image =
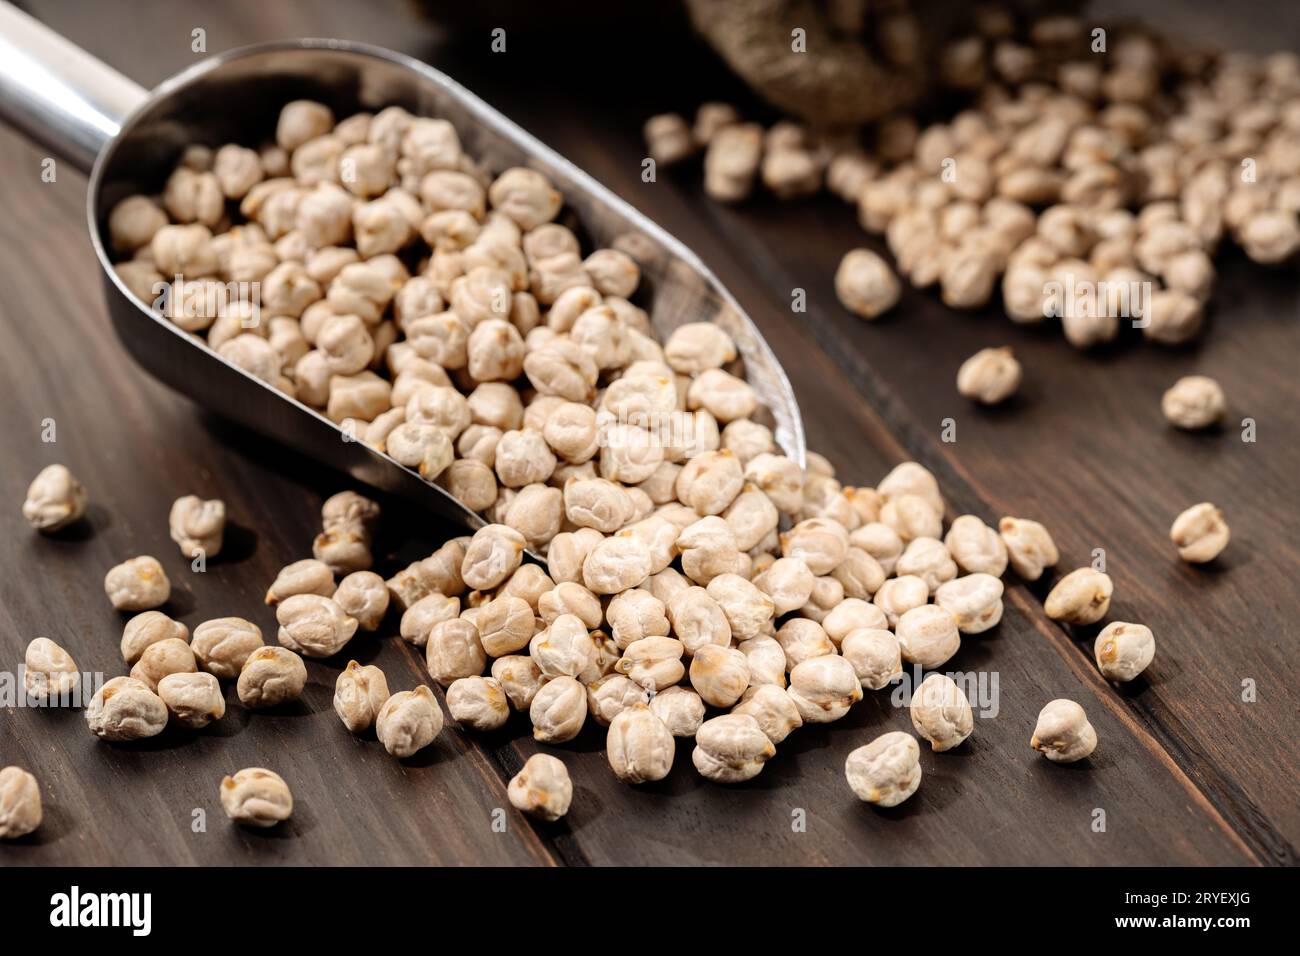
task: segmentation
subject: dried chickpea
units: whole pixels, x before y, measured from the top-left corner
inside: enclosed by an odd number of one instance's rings
[[[1006,547],[1010,564],[1019,576],[1028,581],[1036,581],[1041,577],[1045,568],[1054,566],[1059,560],[1059,552],[1050,534],[1042,524],[1032,520],[1004,516],[999,522],[999,533]]]
[[[922,579],[932,593],[945,583],[954,579],[957,574],[957,565],[953,560],[943,542],[931,537],[916,537],[911,540],[896,563],[896,573],[900,576],[916,576]]]
[[[128,560],[109,570],[104,579],[105,591],[115,609],[126,611],[142,611],[156,608],[166,603],[170,596],[170,582],[158,561],[150,556],[139,556]]]
[[[600,626],[602,619],[602,611],[600,599],[591,591],[581,584],[570,582],[562,582],[540,598],[538,604],[538,615],[545,624],[549,625],[562,615],[575,615],[587,629],[592,630]]]
[[[573,677],[561,676],[553,679],[544,684],[534,696],[529,709],[535,739],[544,743],[561,743],[573,739],[581,730],[587,715],[587,691],[580,682]]]
[[[773,606],[773,615],[778,617],[798,609],[808,603],[815,583],[816,577],[801,557],[783,557],[777,559],[753,581],[754,585],[769,597]]]
[[[916,792],[919,786],[922,774],[919,762],[920,750],[915,738],[905,732],[895,731],[876,738],[870,743],[851,752],[846,760],[845,773],[850,786],[859,799],[883,807],[897,806]]]
[[[16,766],[8,766],[0,770],[0,839],[18,839],[36,830],[41,824],[43,817],[40,789],[35,777],[30,773]]]
[[[707,145],[704,164],[704,184],[706,193],[713,199],[724,202],[733,202],[745,199],[749,195],[760,164],[763,146],[763,129],[755,123],[734,123],[717,129],[710,136]]]
[[[186,641],[178,638],[171,638],[149,645],[144,651],[137,662],[131,667],[130,676],[143,683],[152,691],[156,691],[158,682],[165,676],[175,673],[192,673],[197,671],[197,661],[192,649]]]
[[[391,598],[383,578],[370,570],[357,570],[342,578],[332,597],[345,614],[356,620],[360,629],[364,631],[375,631],[385,616]]]
[[[791,669],[788,692],[805,723],[822,723],[835,721],[844,716],[853,704],[862,699],[862,686],[853,665],[843,657],[833,654],[806,659]]]
[[[640,686],[661,691],[679,682],[686,672],[682,660],[685,647],[682,641],[670,637],[651,636],[633,642],[624,649],[623,655],[614,665],[615,671],[631,679]]]
[[[1099,621],[1108,611],[1113,590],[1113,583],[1108,575],[1089,567],[1076,569],[1063,577],[1052,589],[1046,599],[1044,607],[1046,613],[1052,619],[1075,625],[1087,625]]]
[[[335,589],[334,576],[330,568],[321,561],[313,559],[304,559],[285,566],[279,573],[266,594],[265,603],[273,606],[292,596],[302,594],[315,594],[325,597],[332,595]]]
[[[903,575],[885,581],[873,598],[873,604],[884,612],[889,627],[896,628],[902,615],[928,603],[930,591],[928,586],[922,578],[914,575]]]
[[[550,755],[538,753],[528,759],[519,773],[512,778],[508,786],[508,796],[512,805],[519,810],[549,822],[555,822],[567,813],[571,804],[573,789],[567,769],[561,761]]]
[[[962,363],[957,376],[957,388],[959,393],[965,397],[990,405],[1004,401],[1014,394],[1020,384],[1022,373],[1020,363],[1016,360],[1010,347],[982,349]]]
[[[23,685],[28,698],[42,704],[48,703],[57,706],[64,702],[80,682],[81,678],[76,664],[71,655],[56,643],[48,638],[38,637],[29,643],[24,658]]]
[[[999,579],[991,575],[977,572],[950,581],[940,586],[934,594],[935,604],[952,614],[962,634],[982,633],[995,626],[1001,619],[1003,611],[1002,598],[1004,587]]]
[[[45,467],[30,484],[22,509],[24,517],[32,527],[39,531],[53,533],[80,519],[85,514],[88,504],[87,491],[65,466],[56,464]]]
[[[1211,503],[1205,502],[1193,506],[1182,512],[1175,520],[1171,528],[1170,537],[1182,559],[1190,563],[1206,563],[1215,559],[1229,543],[1230,531],[1221,510]]]
[[[123,659],[129,665],[133,665],[149,645],[171,638],[188,640],[190,636],[188,628],[182,623],[173,620],[161,612],[155,611],[146,611],[132,617],[125,625],[120,646]]]
[[[442,621],[434,626],[429,633],[426,648],[426,668],[430,676],[444,687],[461,678],[481,675],[486,665],[487,659],[476,625],[470,620],[461,617]]]
[[[591,681],[582,681],[587,689],[588,711],[598,724],[607,727],[616,716],[635,704],[648,704],[650,700],[650,692],[623,675],[615,674],[606,674]]]
[[[843,639],[840,646],[843,657],[851,664],[864,690],[879,690],[902,675],[901,647],[893,632],[883,628],[860,628],[849,632]]]
[[[220,798],[223,809],[230,819],[238,823],[261,828],[269,828],[289,818],[293,809],[293,799],[287,783],[277,774],[264,768],[245,768],[230,776],[223,777],[220,789]]]
[[[785,654],[786,662],[786,669],[791,671],[802,662],[821,656],[828,656],[836,654],[836,648],[821,625],[815,621],[801,617],[791,617],[776,631],[775,638]]]
[[[241,703],[250,708],[268,708],[299,699],[307,681],[306,668],[300,656],[282,647],[264,646],[254,651],[249,655],[240,671],[237,683],[237,692]]]
[[[182,555],[188,558],[204,555],[210,557],[215,556],[221,551],[226,515],[224,502],[215,499],[206,501],[190,494],[173,502],[169,517],[170,536],[179,545]]]
[[[461,610],[459,598],[449,597],[435,591],[420,598],[410,605],[403,613],[399,626],[399,632],[402,638],[417,647],[425,647],[434,628],[444,622],[455,619]]]
[[[864,599],[854,598],[847,598],[831,610],[820,623],[832,642],[839,647],[843,639],[852,631],[867,628],[886,628],[888,618],[880,608]]]
[[[375,718],[376,735],[389,753],[400,759],[408,758],[433,742],[444,726],[443,714],[432,692],[427,685],[422,684],[414,690],[395,693],[385,701]]]
[[[907,661],[925,668],[937,668],[951,658],[960,647],[960,635],[956,620],[948,610],[935,605],[923,605],[909,610],[898,618],[896,633],[903,658]]]
[[[1152,661],[1155,651],[1155,643],[1151,630],[1144,625],[1122,622],[1111,622],[1099,633],[1094,644],[1094,655],[1100,671],[1108,680],[1120,682],[1131,681],[1141,674]]]
[[[505,692],[496,679],[475,676],[458,679],[449,686],[446,693],[447,706],[452,718],[465,727],[482,732],[487,732],[498,729],[504,725],[509,716],[509,704]]]
[[[961,744],[973,732],[973,714],[971,706],[965,695],[951,678],[943,674],[931,673],[918,685],[910,705],[912,723],[919,734],[930,742],[934,752],[947,751]]]
[[[353,638],[359,623],[347,614],[332,598],[311,594],[299,594],[287,598],[277,607],[276,617],[280,626],[277,636],[281,645],[309,657],[330,657],[337,653]]]
[[[520,565],[526,540],[519,532],[505,525],[489,524],[479,529],[472,538],[466,550],[461,569],[461,574],[465,584],[474,589],[487,590],[495,587],[505,581]]]
[[[1209,428],[1222,420],[1227,409],[1223,390],[1215,380],[1205,376],[1194,375],[1180,378],[1162,397],[1161,406],[1165,418],[1177,427],[1190,430]]]
[[[650,709],[663,723],[674,737],[694,737],[704,720],[705,712],[704,702],[694,690],[683,686],[672,686],[654,695],[649,702]]]
[[[607,758],[616,777],[624,783],[637,784],[662,780],[671,770],[676,750],[672,733],[645,703],[635,704],[619,713],[610,723],[606,742]]]
[[[166,706],[171,717],[180,725],[190,729],[201,729],[213,721],[221,719],[225,713],[225,700],[217,678],[209,673],[187,673],[179,672],[166,675],[157,682],[157,694]]]
[[[836,294],[844,307],[865,319],[874,319],[890,309],[897,303],[900,295],[900,285],[893,271],[883,259],[871,250],[860,248],[846,253],[836,271],[834,281]]]
[[[738,783],[751,779],[760,773],[766,761],[775,755],[775,747],[756,720],[751,715],[731,713],[712,718],[701,725],[696,735],[696,745],[692,754],[693,764],[702,776],[719,783]]]
[[[114,742],[123,742],[155,736],[166,727],[168,716],[167,707],[146,683],[131,677],[118,677],[109,680],[96,692],[87,706],[84,715],[90,729],[97,737]]]
[[[708,593],[704,588],[693,586],[678,591],[666,602],[666,609],[672,632],[683,646],[686,653],[693,654],[706,645],[728,646],[731,638],[730,624],[722,607]],[[626,650],[631,653],[635,643]]]
[[[1087,757],[1095,750],[1097,743],[1096,731],[1089,722],[1083,708],[1076,702],[1066,699],[1056,699],[1048,703],[1040,712],[1031,741],[1031,747],[1045,755],[1048,760],[1057,763],[1072,763]]]
[[[1000,577],[1006,568],[1008,560],[1007,546],[998,533],[974,515],[961,515],[953,521],[943,543],[959,568],[966,573],[980,573]]]
[[[689,672],[691,685],[706,703],[716,707],[730,707],[738,701],[751,682],[747,657],[739,650],[708,644],[697,649],[692,659]]]
[[[916,539],[936,539],[942,534],[942,513],[935,510],[930,502],[922,496],[913,494],[901,494],[886,500],[880,511],[880,522],[893,530],[905,545]]]
[[[336,682],[333,704],[334,709],[346,728],[353,733],[360,733],[373,725],[379,712],[390,696],[386,678],[381,669],[373,665],[364,666],[353,660],[340,673]]]

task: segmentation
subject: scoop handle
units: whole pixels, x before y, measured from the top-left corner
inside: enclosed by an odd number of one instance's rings
[[[0,119],[87,174],[103,146],[119,132],[123,120],[148,98],[148,91],[6,1],[0,3]]]

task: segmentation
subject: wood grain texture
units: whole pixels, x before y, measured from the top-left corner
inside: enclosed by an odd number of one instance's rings
[[[78,714],[23,710],[0,712],[0,761],[34,770],[45,788],[48,822],[32,839],[0,847],[0,863],[455,863],[1214,864],[1293,863],[1300,834],[1296,740],[1296,430],[1297,278],[1229,260],[1217,290],[1213,329],[1199,348],[1171,353],[1136,344],[1082,357],[1056,336],[1018,328],[997,315],[956,315],[925,294],[908,293],[894,315],[867,327],[836,304],[829,279],[841,253],[864,240],[849,211],[830,200],[721,209],[700,196],[691,172],[641,183],[638,127],[646,114],[737,90],[685,40],[670,58],[632,43],[588,42],[581,63],[555,56],[551,38],[507,22],[511,54],[491,55],[485,37],[447,35],[411,20],[404,4],[131,4],[132,32],[104,29],[126,6],[117,0],[93,4],[37,2],[28,9],[142,83],[152,84],[191,62],[189,30],[204,26],[211,51],[287,35],[335,35],[393,46],[440,66],[620,193],[698,251],[754,317],[786,366],[804,411],[810,446],[829,455],[849,483],[872,484],[896,461],[915,456],[937,471],[954,513],[1020,514],[1045,520],[1061,544],[1064,570],[1104,547],[1117,590],[1112,617],[1149,623],[1161,648],[1148,680],[1118,693],[1096,675],[1087,634],[1071,634],[1042,616],[1043,587],[1009,581],[1006,617],[989,636],[967,640],[950,668],[997,674],[999,708],[956,753],[921,756],[925,779],[915,799],[884,813],[860,805],[843,783],[843,757],[880,732],[911,728],[907,713],[880,692],[833,726],[800,730],[753,783],[724,789],[699,779],[682,744],[673,774],[658,786],[627,788],[613,779],[594,728],[559,749],[576,783],[573,811],[557,826],[535,826],[509,809],[503,785],[535,748],[522,716],[486,738],[449,727],[429,752],[403,763],[342,730],[329,704],[340,661],[312,662],[304,705],[285,713],[248,715],[232,696],[227,719],[207,732],[131,748],[96,742]],[[321,500],[344,482],[207,415],[138,373],[110,333],[83,224],[84,181],[71,174],[39,186],[39,154],[11,134],[0,132],[4,299],[0,299],[1,424],[12,445],[0,463],[2,499],[16,504],[37,469],[59,459],[85,479],[96,503],[87,530],[47,539],[30,534],[12,509],[0,553],[0,659],[17,662],[30,638],[44,634],[62,642],[84,668],[119,673],[120,618],[102,597],[102,572],[131,553],[157,554],[177,585],[172,609],[189,624],[232,613],[275,627],[260,597],[279,565],[308,553]],[[1210,437],[1173,434],[1162,425],[1157,399],[1174,377],[1194,367],[1220,378],[1233,409],[1260,422],[1260,442],[1244,446],[1231,428]],[[249,764],[271,765],[292,781],[299,808],[283,834],[249,834],[228,826],[215,800],[220,775]],[[224,497],[235,525],[230,555],[192,575],[166,535],[166,507],[184,493]],[[1028,369],[1025,393],[1011,408],[985,413],[960,402],[951,384],[958,363],[980,346],[1012,343]],[[1026,745],[1039,707],[1058,695],[1080,700],[1100,733],[1100,749],[1083,767],[1049,766]],[[1235,539],[1220,565],[1196,571],[1177,562],[1165,535],[1180,508],[1206,498],[1226,507]],[[453,529],[387,500],[381,572],[427,553]],[[395,690],[426,680],[418,653],[395,638],[391,619],[382,633],[347,650],[384,668]],[[58,420],[58,444],[40,444],[40,420]],[[1258,681],[1259,702],[1241,703],[1241,679]],[[939,441],[942,418],[957,419],[958,442]],[[807,289],[808,312],[790,313],[793,288]],[[192,809],[208,810],[207,833],[191,832]],[[506,809],[506,833],[490,827],[496,807]],[[1106,811],[1106,832],[1093,832],[1094,810]]]

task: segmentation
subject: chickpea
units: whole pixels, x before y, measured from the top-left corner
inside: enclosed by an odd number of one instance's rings
[[[32,774],[16,766],[7,766],[0,770],[0,839],[18,839],[34,831],[41,825],[43,815],[39,785]]]
[[[529,646],[530,655],[544,676],[549,678],[576,677],[588,666],[595,651],[595,644],[585,623],[574,614],[561,614],[549,626],[532,637]]]
[[[530,656],[522,655],[508,655],[492,661],[491,675],[501,686],[514,708],[521,711],[527,710],[530,706],[533,698],[546,680],[537,666]]]
[[[270,708],[299,698],[308,678],[302,657],[282,647],[263,646],[249,655],[240,671],[237,683],[237,692],[241,703],[250,708]]]
[[[614,667],[615,671],[630,678],[639,685],[659,692],[679,682],[686,672],[681,659],[686,647],[682,641],[667,637],[652,636],[635,641],[628,645]]]
[[[696,735],[696,746],[692,754],[692,761],[702,776],[719,783],[738,783],[751,779],[760,773],[765,762],[775,755],[775,747],[756,720],[751,715],[731,713],[712,718],[701,725]]]
[[[545,624],[550,625],[561,616],[566,614],[576,616],[589,631],[599,627],[603,617],[600,599],[591,591],[581,584],[570,582],[563,582],[539,598],[538,615]]]
[[[705,157],[705,190],[711,198],[724,202],[733,202],[745,199],[752,189],[754,180],[759,168],[763,146],[763,130],[755,123],[734,123],[717,129],[709,136]]]
[[[649,702],[650,709],[663,723],[674,737],[694,737],[704,720],[705,712],[704,702],[696,691],[683,686],[671,686],[654,695]]]
[[[623,592],[612,599],[605,611],[605,617],[612,631],[612,635],[618,647],[624,650],[635,641],[652,636],[668,636],[670,629],[665,604],[647,590],[639,588]]]
[[[1221,510],[1211,503],[1205,502],[1193,506],[1182,512],[1175,520],[1171,528],[1170,537],[1180,556],[1185,561],[1198,564],[1213,561],[1229,543],[1230,531]]]
[[[866,599],[848,598],[831,610],[825,617],[821,623],[831,641],[838,647],[846,636],[852,631],[867,628],[887,628],[887,618],[884,612],[876,605],[869,603]]]
[[[140,556],[128,560],[110,569],[104,580],[105,591],[114,608],[124,611],[143,611],[156,608],[166,603],[170,596],[171,586],[166,574],[157,560],[150,556]]]
[[[1059,560],[1059,552],[1050,534],[1042,524],[1031,520],[1004,516],[999,522],[999,533],[1006,547],[1010,563],[1017,574],[1028,581],[1036,581],[1041,577],[1045,568],[1054,566]]]
[[[1095,750],[1097,743],[1096,731],[1089,722],[1083,708],[1076,702],[1066,699],[1056,699],[1048,703],[1040,712],[1035,730],[1031,739],[1031,746],[1055,763],[1072,763],[1087,757]]]
[[[359,570],[346,575],[340,582],[332,597],[345,614],[356,620],[360,629],[364,631],[376,631],[383,619],[389,606],[390,596],[384,581],[378,574],[368,570]]]
[[[267,593],[265,601],[268,605],[275,605],[292,596],[300,594],[315,594],[326,597],[330,596],[335,589],[333,572],[323,562],[313,559],[305,559],[288,565],[280,571]]]
[[[929,587],[923,579],[914,575],[905,575],[887,580],[873,597],[873,603],[884,612],[889,627],[896,628],[902,615],[915,608],[923,606],[929,601]]]
[[[524,536],[512,528],[499,524],[489,524],[478,530],[474,535],[465,553],[461,569],[462,578],[467,586],[480,590],[488,590],[502,583],[519,567],[526,542]]]
[[[785,651],[779,641],[772,637],[764,636],[741,642],[737,647],[746,656],[750,671],[750,687],[770,684],[784,688],[786,684],[786,668],[787,664]]]
[[[896,634],[904,660],[925,668],[937,668],[951,658],[960,647],[960,635],[956,620],[949,611],[936,605],[921,605],[906,612],[897,619]]]
[[[722,574],[712,579],[706,589],[707,594],[721,607],[727,619],[731,635],[739,641],[758,636],[774,617],[774,602],[751,582],[737,574]]]
[[[697,649],[692,659],[689,672],[692,686],[706,703],[718,707],[729,707],[736,703],[749,685],[750,675],[746,655],[739,650],[708,644]]]
[[[448,709],[453,719],[464,726],[480,732],[490,732],[504,725],[509,716],[509,706],[507,697],[499,682],[494,679],[474,676],[458,679],[448,687],[446,695]]]
[[[1204,376],[1186,376],[1178,380],[1162,397],[1161,406],[1165,418],[1177,427],[1190,430],[1208,428],[1223,420],[1227,403],[1222,389],[1214,379]]]
[[[33,528],[45,533],[53,533],[77,521],[85,514],[88,504],[87,491],[65,466],[56,464],[48,466],[42,470],[29,486],[22,510],[24,517]]]
[[[951,613],[963,634],[981,633],[993,627],[1001,620],[1003,609],[1001,597],[1004,589],[1000,579],[987,574],[974,573],[943,584],[935,592],[935,604]]]
[[[910,705],[912,723],[920,735],[930,741],[933,752],[944,752],[959,745],[973,732],[973,713],[969,702],[956,683],[946,675],[933,673],[925,678],[916,690]]]
[[[760,454],[745,464],[745,480],[764,492],[779,510],[788,514],[798,511],[802,505],[803,475],[797,464],[787,457],[773,454]]]
[[[388,698],[378,712],[375,723],[377,737],[390,754],[400,759],[408,758],[433,742],[444,726],[443,714],[432,692],[427,685],[421,685],[413,691],[398,692]]]
[[[172,718],[179,724],[189,729],[201,729],[213,721],[221,719],[225,713],[225,700],[217,678],[209,673],[187,673],[179,672],[166,675],[158,681],[156,691]]]
[[[346,728],[353,733],[361,733],[373,725],[378,714],[390,696],[386,678],[381,669],[373,665],[363,666],[353,659],[337,678],[333,703],[334,709]]]
[[[553,822],[566,815],[571,804],[573,789],[568,772],[561,761],[550,755],[538,753],[531,756],[517,775],[510,780],[507,793],[511,803],[515,808],[548,822]]]
[[[652,561],[649,549],[645,543],[633,534],[621,533],[604,540],[591,549],[583,563],[583,582],[590,590],[599,595],[613,595],[640,585],[651,573]]]
[[[337,653],[351,640],[358,627],[358,622],[346,614],[332,598],[309,594],[290,596],[277,607],[276,616],[280,626],[277,637],[281,645],[309,657],[329,657]]]
[[[859,799],[883,807],[897,806],[915,793],[919,786],[922,774],[919,762],[920,750],[915,738],[905,732],[894,731],[876,738],[870,743],[851,752],[846,760],[845,773],[850,786]]]
[[[840,524],[824,519],[813,518],[799,522],[788,532],[781,535],[780,541],[782,557],[800,559],[816,577],[829,574],[846,558],[849,545],[847,530]]]
[[[60,705],[68,701],[71,693],[80,683],[81,677],[75,662],[68,652],[48,638],[39,637],[30,642],[25,651],[23,681],[25,691],[29,699],[42,704]]]
[[[801,557],[783,557],[775,560],[770,567],[754,580],[754,585],[769,597],[773,606],[773,615],[778,617],[796,610],[809,602],[816,577]]]
[[[480,675],[486,666],[487,656],[483,648],[477,627],[472,621],[461,616],[436,623],[429,632],[426,647],[426,668],[430,676],[444,687],[460,678]]]
[[[900,677],[902,673],[901,650],[898,640],[893,633],[883,628],[860,628],[849,632],[841,641],[841,653],[853,668],[864,690],[879,690]]]
[[[990,405],[1004,401],[1012,395],[1019,386],[1022,374],[1020,365],[1009,347],[982,349],[962,363],[957,376],[957,388],[959,393],[965,397]]]
[[[120,648],[124,661],[129,665],[133,665],[149,645],[171,638],[177,638],[188,641],[190,636],[188,628],[184,624],[175,621],[159,611],[146,611],[131,618],[124,627]]]
[[[822,723],[835,721],[844,716],[853,704],[862,699],[862,686],[853,665],[843,657],[832,654],[809,658],[795,665],[790,672],[789,694],[805,723]]]
[[[588,711],[598,724],[607,727],[614,718],[625,710],[637,704],[649,704],[650,696],[647,690],[626,677],[618,674],[607,674],[586,683],[588,706]]]
[[[1066,575],[1056,584],[1048,595],[1044,606],[1046,614],[1054,620],[1076,625],[1087,625],[1099,621],[1107,613],[1113,591],[1113,584],[1109,576],[1092,568],[1079,568]]]
[[[230,776],[223,777],[220,789],[220,798],[223,809],[229,818],[237,823],[260,828],[269,828],[289,818],[293,809],[293,799],[287,783],[278,774],[263,768],[245,768]]]
[[[133,677],[117,677],[105,682],[92,698],[84,713],[89,729],[99,738],[113,742],[122,742],[157,736],[166,726],[168,715],[166,706],[147,684]]]
[[[732,421],[750,417],[758,407],[757,395],[748,383],[721,369],[708,369],[694,378],[687,390],[687,407],[692,410],[703,409],[712,415],[718,422],[726,424]]]
[[[665,725],[646,704],[635,704],[621,712],[610,722],[606,745],[608,760],[616,777],[624,783],[637,784],[662,780],[671,770],[676,749],[673,736]]]
[[[897,303],[900,295],[900,286],[896,276],[880,256],[868,249],[860,248],[849,251],[843,258],[836,272],[834,281],[836,294],[845,308],[868,320],[874,319],[890,309]]]
[[[540,688],[531,702],[529,713],[533,726],[533,737],[540,742],[555,744],[572,740],[581,730],[587,715],[587,693],[582,684],[573,677],[561,676],[548,681]]]
[[[807,618],[791,617],[776,632],[775,639],[780,645],[785,655],[787,670],[792,670],[802,662],[821,656],[828,656],[836,654],[836,648],[820,624]]]
[[[1099,633],[1094,644],[1094,654],[1100,672],[1109,680],[1121,682],[1131,681],[1141,674],[1152,661],[1155,651],[1155,643],[1151,630],[1144,625],[1121,622],[1111,622]]]
[[[666,611],[673,633],[679,640],[687,653],[693,654],[706,645],[728,646],[731,638],[730,624],[721,605],[709,595],[706,589],[696,586],[679,590],[666,602]]]
[[[772,684],[764,684],[751,687],[745,692],[741,701],[732,709],[731,713],[753,717],[765,734],[774,745],[780,743],[804,723],[792,696],[780,687]]]

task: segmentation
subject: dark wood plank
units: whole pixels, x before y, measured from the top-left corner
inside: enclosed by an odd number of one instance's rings
[[[672,776],[659,787],[628,789],[612,779],[595,732],[559,749],[575,779],[575,807],[565,823],[535,830],[511,815],[509,836],[490,833],[487,823],[504,781],[534,747],[519,719],[500,735],[469,742],[448,730],[431,766],[398,766],[373,743],[348,739],[328,710],[329,666],[313,664],[307,717],[253,718],[234,737],[142,753],[98,746],[75,716],[19,712],[0,758],[57,774],[53,837],[41,846],[17,848],[24,860],[325,861],[969,863],[1237,863],[1286,858],[1285,794],[1265,765],[1295,734],[1264,706],[1264,688],[1283,696],[1283,629],[1269,661],[1248,633],[1229,631],[1233,648],[1252,654],[1262,683],[1257,726],[1276,742],[1233,754],[1244,738],[1241,718],[1205,702],[1222,637],[1207,639],[1186,626],[1186,610],[1210,603],[1212,587],[1181,590],[1159,624],[1135,596],[1153,583],[1148,562],[1159,539],[1138,520],[1154,498],[1114,479],[1131,472],[1059,461],[1062,427],[1087,382],[1058,406],[1056,376],[1081,361],[1060,341],[1028,339],[1025,363],[1053,384],[1053,403],[1030,401],[1015,422],[954,406],[950,383],[957,361],[1010,324],[965,319],[909,298],[896,320],[865,329],[835,306],[828,279],[840,252],[860,240],[848,213],[829,204],[720,211],[678,182],[640,183],[636,129],[648,110],[691,105],[697,89],[733,90],[716,68],[675,57],[670,71],[618,59],[627,52],[615,45],[596,62],[560,63],[532,26],[513,28],[510,57],[491,57],[473,33],[442,42],[434,29],[409,23],[403,6],[233,4],[189,15],[182,4],[155,5],[129,38],[107,32],[77,4],[32,5],[67,35],[147,83],[189,63],[188,30],[205,25],[211,50],[282,35],[331,33],[396,46],[444,67],[687,240],[714,266],[771,338],[796,383],[813,447],[827,451],[852,483],[871,483],[902,456],[917,455],[938,469],[953,504],[992,517],[1004,510],[1042,513],[1070,556],[1084,560],[1094,538],[1116,551],[1117,607],[1153,624],[1161,640],[1158,677],[1135,704],[1100,683],[1085,655],[1041,615],[1037,595],[1013,585],[1004,622],[989,638],[968,641],[952,666],[997,672],[1000,709],[958,754],[923,756],[926,781],[916,799],[890,814],[873,812],[854,801],[841,777],[845,753],[886,729],[908,729],[907,713],[878,694],[838,725],[800,732],[754,784],[717,788],[696,777],[684,747]],[[260,593],[280,562],[304,553],[330,478],[211,422],[136,372],[106,330],[90,253],[81,239],[80,184],[72,177],[43,193],[11,179],[4,186],[6,247],[31,247],[6,267],[17,293],[5,309],[0,354],[7,380],[23,384],[9,434],[36,435],[32,416],[89,421],[83,445],[57,446],[73,468],[126,506],[97,511],[88,541],[48,542],[12,535],[3,568],[7,658],[49,621],[96,635],[67,645],[115,651],[116,633],[98,584],[104,568],[135,547],[169,557],[164,508],[177,493],[221,493],[260,538],[245,561],[212,568],[192,593],[265,623]],[[239,760],[287,758],[308,783],[293,840],[233,839],[217,819],[203,839],[182,832],[190,806],[215,806],[215,781]],[[1103,744],[1088,767],[1049,767],[1026,747],[1034,715],[1047,698],[1077,695],[1097,725]],[[396,641],[376,641],[377,660],[403,688],[421,678],[416,654]],[[1077,438],[1101,462],[1124,440],[1121,389],[1098,417],[1113,427],[1111,439]],[[37,448],[3,470],[8,501],[16,498],[51,449]],[[395,565],[447,532],[431,522],[419,541],[390,542]],[[933,433],[942,409],[961,418],[958,446],[939,447]],[[35,332],[15,331],[52,287],[62,292]],[[5,163],[35,164],[34,154],[10,138],[0,141]],[[789,314],[790,289],[806,287],[814,306],[806,317]],[[1098,511],[1114,499],[1137,514],[1111,527]],[[1271,618],[1243,618],[1260,625],[1282,622],[1295,601],[1278,598]],[[121,788],[119,800],[105,807],[91,796],[107,780]],[[531,72],[549,64],[552,95],[540,99]],[[1205,740],[1202,709],[1219,712],[1221,736]],[[32,588],[33,570],[55,577],[59,592]],[[1241,799],[1260,809],[1256,828],[1242,825]],[[1244,594],[1225,602],[1243,616],[1253,606]],[[1108,814],[1105,834],[1089,828],[1098,807]],[[795,809],[807,811],[807,833],[791,829]],[[95,5],[108,19],[123,12],[117,2]],[[1232,517],[1238,538],[1256,533],[1251,526]],[[68,266],[80,271],[69,287],[58,279]],[[86,367],[71,392],[66,370]],[[76,328],[77,347],[54,328]]]

